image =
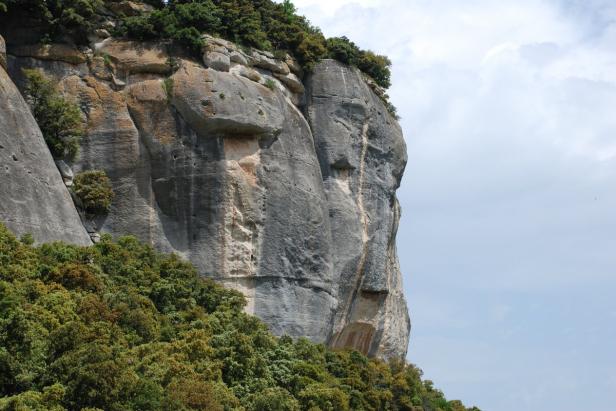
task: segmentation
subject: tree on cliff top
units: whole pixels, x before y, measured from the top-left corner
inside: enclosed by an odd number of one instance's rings
[[[198,276],[193,266],[174,255],[161,254],[131,237],[120,238],[116,243],[107,234],[94,246],[84,247],[55,243],[33,247],[30,241],[19,241],[0,223],[0,410],[171,410],[352,410],[467,411],[459,401],[449,401],[427,381],[421,382],[421,370],[400,361],[382,362],[353,351],[333,351],[304,339],[276,338],[260,320],[243,312],[245,301],[241,294]]]

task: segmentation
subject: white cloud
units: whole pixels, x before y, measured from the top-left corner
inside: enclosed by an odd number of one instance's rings
[[[480,0],[396,0],[350,1],[302,0],[295,3],[328,36],[346,35],[362,46],[390,56],[394,62],[391,96],[401,115],[410,158],[399,195],[404,210],[398,240],[413,322],[410,356],[446,393],[491,410],[606,410],[615,400],[616,353],[610,345],[616,338],[616,330],[611,326],[616,303],[606,296],[616,294],[616,51],[616,4],[609,0],[520,0],[502,1]]]

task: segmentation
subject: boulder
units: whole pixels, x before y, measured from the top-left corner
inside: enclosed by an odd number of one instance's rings
[[[245,57],[243,53],[236,51],[234,51],[230,53],[230,61],[238,64],[246,66],[248,65],[248,61],[246,57]]]
[[[75,65],[87,62],[86,55],[77,48],[76,46],[63,44],[32,44],[30,45],[18,45],[10,49],[11,54],[18,57],[30,57],[40,60],[59,61],[69,63]]]
[[[278,79],[290,90],[294,93],[299,94],[304,93],[304,86],[301,80],[293,73],[289,73],[285,75],[277,73],[274,73],[274,76]]]
[[[169,74],[172,70],[169,57],[164,43],[156,42],[142,42],[123,40],[108,38],[97,45],[95,52],[100,56],[105,56],[113,62],[117,69],[130,73],[151,73],[164,75]]]
[[[285,62],[276,59],[267,55],[263,54],[263,52],[259,52],[255,51],[252,55],[253,59],[252,64],[257,67],[268,70],[274,73],[279,73],[285,75],[290,72],[289,68]]]
[[[206,51],[203,56],[203,59],[205,66],[219,71],[228,72],[230,68],[230,58],[228,54],[218,51]]]
[[[261,82],[262,78],[261,74],[255,70],[251,68],[244,66],[237,66],[232,69],[232,72],[237,74],[240,76],[247,78],[252,81],[257,83]]]
[[[209,69],[205,69],[193,64],[187,63],[171,77],[174,85],[172,100],[173,104],[192,128],[203,137],[214,136],[219,132],[223,132],[227,135],[274,135],[281,130],[284,119],[283,114],[279,108],[279,97],[267,88],[242,77]]]

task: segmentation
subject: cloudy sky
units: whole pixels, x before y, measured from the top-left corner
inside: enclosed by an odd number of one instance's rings
[[[616,2],[612,0],[467,0],[294,0],[300,11],[329,36],[346,35],[362,46],[390,56],[394,63],[391,96],[401,116],[410,159],[399,195],[403,209],[398,245],[413,325],[408,359],[421,367],[450,398],[458,398],[487,410],[602,411],[616,410]]]

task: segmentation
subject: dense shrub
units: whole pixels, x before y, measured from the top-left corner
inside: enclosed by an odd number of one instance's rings
[[[75,175],[73,189],[76,195],[80,200],[86,212],[94,215],[106,213],[109,209],[114,195],[112,188],[111,181],[103,170],[90,170]]]
[[[7,20],[13,19],[17,16],[28,19],[41,28],[45,38],[52,40],[68,35],[73,37],[77,42],[85,42],[89,31],[93,28],[93,24],[104,2],[103,0],[3,0],[4,6],[0,1],[0,12],[8,12]]]
[[[326,40],[320,30],[309,23],[305,17],[297,15],[294,5],[288,0],[280,4],[269,0],[198,0],[194,1],[177,0],[169,2],[166,6],[147,15],[126,17],[117,34],[140,39],[167,38],[176,40],[198,53],[203,45],[199,34],[205,32],[223,37],[243,45],[265,50],[285,50],[295,55],[304,68],[310,70],[321,58],[330,57],[358,67],[383,87],[389,87],[391,62],[385,57],[360,49],[345,37]]]
[[[26,80],[25,93],[26,99],[41,130],[44,138],[53,156],[57,158],[74,158],[78,151],[79,139],[84,135],[84,126],[79,107],[75,104],[67,100],[60,94],[54,81],[36,69],[27,69],[22,71]]]
[[[465,411],[465,407],[457,401],[448,401],[429,381],[421,382],[421,370],[400,361],[385,363],[352,351],[332,351],[303,339],[275,338],[261,321],[243,312],[245,300],[241,294],[199,277],[192,266],[174,255],[160,254],[131,237],[124,237],[115,242],[106,234],[95,246],[83,247],[55,243],[34,247],[19,241],[0,224],[0,410],[73,410],[97,408],[103,410],[297,410],[398,410]]]

